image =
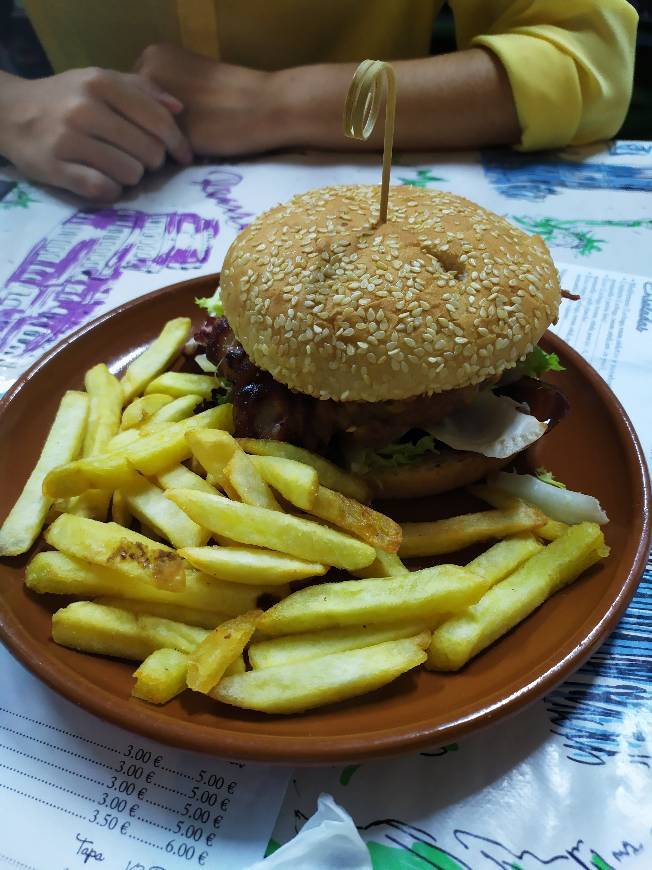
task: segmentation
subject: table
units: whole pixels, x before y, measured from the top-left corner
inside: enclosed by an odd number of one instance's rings
[[[356,766],[281,772],[255,768],[243,775],[263,801],[249,797],[238,805],[230,845],[249,838],[265,840],[277,816],[270,846],[287,841],[314,811],[319,792],[329,792],[352,815],[369,847],[375,870],[577,867],[595,869],[652,867],[652,563],[614,635],[571,679],[521,714],[464,741],[406,757]],[[208,163],[152,176],[115,206],[100,210],[85,209],[78,200],[27,183],[8,169],[0,175],[0,394],[40,353],[80,324],[127,299],[180,279],[218,270],[230,242],[253,215],[296,192],[324,184],[379,181],[379,160],[371,155],[354,158],[303,153],[234,162]],[[563,286],[583,292],[582,317],[566,307],[555,330],[588,357],[609,382],[634,420],[648,458],[652,456],[652,210],[652,142],[617,142],[537,156],[497,150],[480,154],[398,155],[392,182],[448,190],[465,195],[544,237],[560,270]],[[13,707],[0,708],[0,808],[7,823],[0,845],[0,866],[47,870],[96,862],[77,841],[52,844],[46,864],[35,841],[25,843],[21,820],[26,809],[47,828],[54,816],[35,792],[45,756],[34,761],[25,785],[15,785],[27,769],[15,733],[22,715],[29,740],[44,740],[56,721],[59,753],[88,726],[83,714],[49,692],[6,656],[1,661]],[[94,849],[105,842],[104,867],[146,867],[145,857],[130,858],[105,831],[94,829]],[[200,774],[202,758],[160,748],[172,773],[191,779]],[[198,860],[150,843],[165,869],[196,865]],[[110,728],[113,752],[126,753],[130,735],[89,718],[95,735]],[[213,852],[207,850],[206,866],[244,867],[257,856],[236,849],[229,863],[211,863]],[[61,789],[82,793],[77,773],[59,771],[51,780]],[[78,814],[87,822],[94,793]],[[259,818],[248,829],[241,818]]]

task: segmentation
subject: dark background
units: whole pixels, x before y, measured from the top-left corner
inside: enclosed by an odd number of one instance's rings
[[[29,78],[38,78],[51,73],[51,68],[24,12],[16,6],[14,0],[0,0],[0,69]],[[617,137],[627,139],[643,139],[652,140],[652,0],[631,0],[631,4],[637,9],[640,17],[637,42],[634,88],[630,110]],[[445,5],[434,26],[430,52],[434,54],[456,50],[452,14]]]

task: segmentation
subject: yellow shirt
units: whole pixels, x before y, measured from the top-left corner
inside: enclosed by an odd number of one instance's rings
[[[319,62],[357,61],[367,57],[394,60],[427,56],[433,19],[441,7],[441,0],[81,0],[24,0],[25,6],[55,71],[92,65],[128,71],[148,44],[166,41],[243,66],[271,70]],[[624,120],[631,95],[637,14],[626,0],[449,0],[455,19],[458,49],[482,45],[499,57],[509,77],[522,130],[521,148],[529,150],[581,144],[613,136]]]

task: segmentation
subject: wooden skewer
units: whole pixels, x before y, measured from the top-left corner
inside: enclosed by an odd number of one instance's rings
[[[383,159],[379,222],[386,222],[395,121],[396,97],[396,83],[394,69],[388,62],[365,60],[357,68],[349,89],[344,110],[344,132],[347,137],[362,140],[368,139],[374,128],[381,108],[382,98],[386,93],[386,102]]]

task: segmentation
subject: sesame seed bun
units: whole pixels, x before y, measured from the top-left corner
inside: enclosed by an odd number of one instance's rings
[[[502,459],[491,458],[475,453],[451,450],[441,451],[435,455],[424,457],[408,465],[395,468],[375,470],[363,475],[363,479],[371,486],[373,498],[398,499],[423,497],[442,493],[475,483],[509,463],[513,457]]]
[[[317,189],[297,196],[259,216],[230,246],[221,275],[221,295],[226,317],[251,360],[293,390],[321,399],[374,402],[436,393],[480,383],[515,365],[537,342],[557,315],[560,298],[558,275],[543,240],[525,234],[504,219],[457,195],[406,186],[391,188],[387,223],[377,227],[378,186],[351,185]]]

